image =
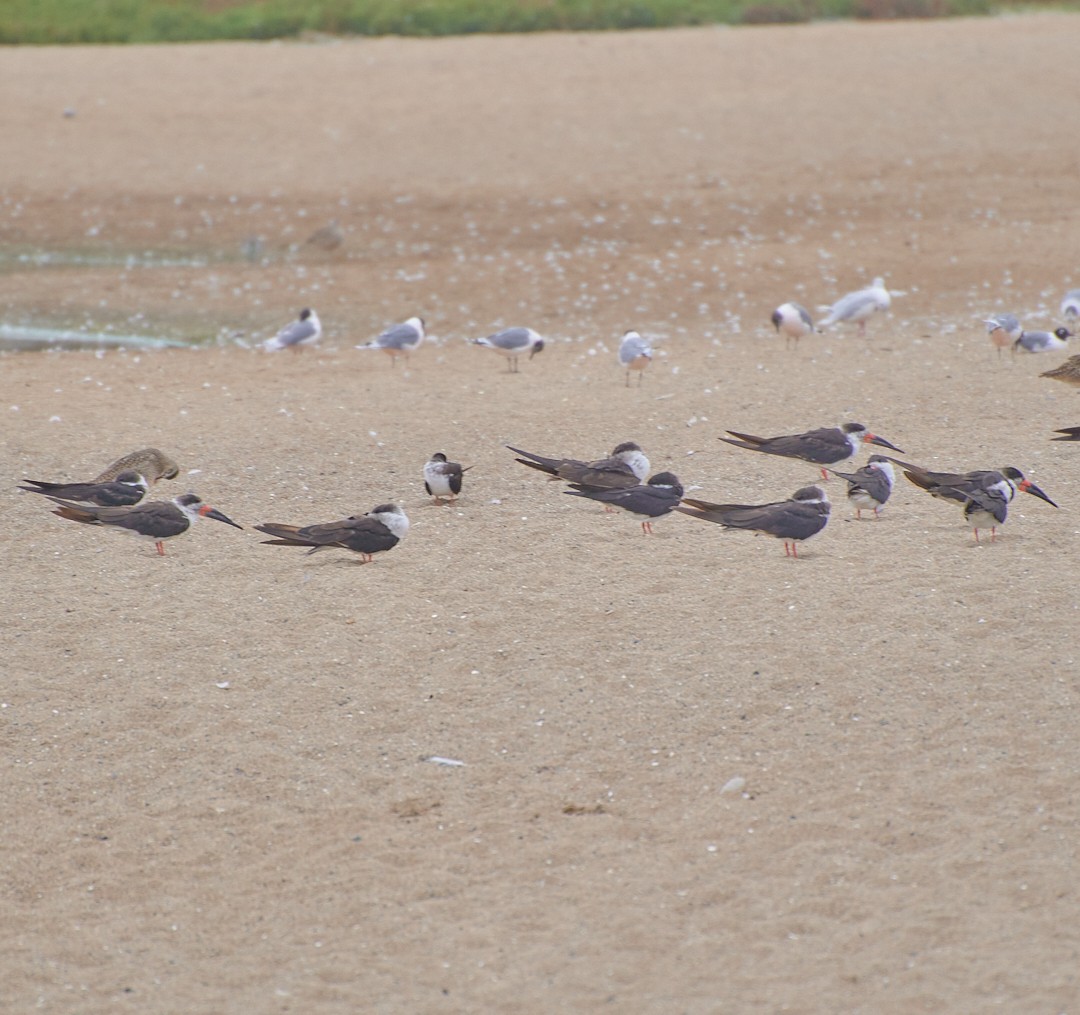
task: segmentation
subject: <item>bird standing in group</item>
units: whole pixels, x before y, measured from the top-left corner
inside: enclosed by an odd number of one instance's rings
[[[812,318],[808,310],[800,304],[793,302],[786,302],[778,307],[773,312],[770,319],[778,334],[783,334],[786,347],[790,347],[793,342],[796,348],[800,339],[806,335],[813,333],[815,329]]]
[[[869,431],[863,424],[853,422],[830,428],[821,428],[798,434],[766,438],[727,430],[731,437],[723,437],[719,439],[734,446],[773,455],[803,460],[821,466],[834,465],[853,457],[863,443],[869,443],[903,453],[894,445]],[[827,471],[822,467],[822,477],[827,479]]]
[[[831,505],[824,491],[819,486],[807,486],[796,491],[788,500],[758,505],[717,504],[687,497],[678,508],[680,512],[702,520],[718,523],[724,527],[750,530],[783,540],[785,556],[798,557],[797,544],[822,531],[828,522]]]
[[[891,495],[895,482],[895,471],[892,463],[886,456],[870,455],[867,465],[850,474],[829,469],[829,472],[846,481],[849,485],[847,495],[849,503],[856,508],[856,519],[861,519],[861,510],[872,510],[875,518],[880,519],[880,511]]]
[[[322,333],[322,327],[316,312],[309,308],[305,308],[300,311],[298,319],[282,328],[277,334],[263,343],[265,351],[276,351],[287,348],[291,348],[295,351],[300,351],[303,347],[314,344],[319,341]]]
[[[591,462],[577,460],[544,457],[509,446],[509,450],[520,456],[516,462],[546,474],[551,478],[593,489],[623,489],[637,486],[645,481],[650,468],[650,462],[638,444],[631,442],[623,442],[616,446],[609,457]]]
[[[533,329],[525,327],[512,327],[489,336],[472,340],[473,344],[493,350],[508,359],[508,372],[514,373],[519,372],[518,359],[521,354],[527,352],[529,359],[544,349],[544,339]]]
[[[1074,321],[1080,317],[1080,289],[1074,289],[1067,292],[1063,298],[1060,307],[1060,312],[1061,316]]]
[[[630,387],[630,377],[631,371],[638,371],[638,385],[641,385],[646,367],[651,363],[653,350],[650,342],[636,331],[630,330],[625,332],[621,339],[618,354],[619,363],[626,371],[626,386]]]
[[[1013,344],[1013,353],[1021,350],[1031,353],[1037,353],[1067,348],[1067,339],[1073,336],[1072,332],[1063,327],[1059,327],[1052,332],[1046,331],[1022,331]]]
[[[417,349],[425,338],[425,322],[421,317],[414,316],[402,323],[392,326],[370,342],[354,347],[361,350],[379,349],[390,355],[392,366],[396,366],[397,359],[401,356],[408,358],[409,354]]]
[[[1009,313],[1001,313],[983,321],[993,346],[998,350],[999,359],[1003,349],[1011,347],[1018,341],[1023,332],[1021,324],[1016,315]]]
[[[650,478],[646,484],[620,489],[601,489],[571,483],[571,489],[564,492],[568,495],[586,498],[627,511],[642,518],[641,524],[643,534],[652,534],[652,520],[670,513],[677,507],[683,495],[683,487],[674,473],[662,472]]]
[[[161,479],[173,479],[179,474],[178,464],[158,449],[151,447],[137,450],[121,457],[110,465],[90,482],[95,483],[104,483],[118,480],[122,473],[132,471],[144,477],[151,486]]]
[[[144,502],[131,507],[120,507],[74,504],[55,497],[49,497],[59,506],[52,512],[60,517],[81,523],[107,526],[115,530],[136,535],[154,542],[159,556],[165,556],[164,541],[181,535],[189,531],[194,521],[200,518],[211,518],[240,529],[244,528],[210,505],[205,504],[193,492],[176,497],[172,501]]]
[[[436,503],[442,503],[445,497],[452,503],[461,492],[464,472],[472,466],[462,467],[458,462],[450,462],[444,453],[439,452],[432,455],[431,459],[424,465],[423,474],[425,491],[434,498]]]
[[[394,503],[377,505],[371,511],[359,516],[351,516],[343,520],[300,527],[281,523],[269,522],[254,526],[256,530],[276,538],[263,541],[264,545],[278,545],[308,547],[308,555],[324,549],[343,549],[359,554],[361,564],[372,562],[374,554],[388,551],[397,545],[409,531],[409,521],[403,509]]]
[[[139,503],[149,490],[149,482],[137,472],[128,470],[119,474],[115,480],[101,483],[56,483],[28,480],[19,489],[48,496],[56,500],[95,504],[99,506],[132,506]]]
[[[882,277],[876,277],[870,287],[846,294],[830,307],[824,306],[820,309],[828,311],[827,316],[819,321],[818,328],[822,329],[841,322],[856,323],[859,328],[860,335],[865,336],[866,322],[874,313],[887,311],[890,307],[892,296],[901,294],[892,294],[887,290]]]

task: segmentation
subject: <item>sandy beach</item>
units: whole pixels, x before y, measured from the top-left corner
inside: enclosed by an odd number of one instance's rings
[[[1080,420],[1077,390],[1038,376],[1068,354],[998,355],[981,319],[1008,310],[1031,328],[1057,328],[1060,297],[1080,284],[1077,14],[992,19],[605,34],[4,51],[0,178],[3,323],[167,338],[193,347],[0,353],[5,550],[0,708],[7,773],[0,998],[5,1012],[100,1013],[868,1013],[1075,1012],[1080,991],[1077,601],[1080,447],[1050,437]],[[724,445],[725,431],[784,434],[861,421],[929,470],[1020,467],[1059,507],[1019,493],[995,542],[975,540],[960,510],[900,479],[880,518],[856,519],[842,480],[829,480],[830,524],[790,560],[779,543],[672,513],[644,537],[637,518],[576,498],[517,463],[507,446],[590,460],[631,439],[698,499],[742,503],[777,501],[821,477],[813,465]],[[122,453],[160,447],[181,465],[150,494],[161,501],[192,490],[245,528],[201,521],[158,556],[152,544],[54,517],[20,482],[89,480]],[[264,546],[254,524],[328,522],[400,502],[412,522],[406,539],[365,566],[349,553]],[[896,294],[889,313],[784,345],[768,318],[787,299],[817,310],[880,275]],[[517,324],[540,331],[546,348],[517,372],[469,340]],[[430,337],[406,362],[354,348],[415,313]],[[420,470],[436,450],[471,467],[455,505],[433,504]],[[258,347],[304,307],[317,307],[325,335],[300,355]],[[628,388],[614,352],[629,328],[655,337],[655,360]],[[328,251],[306,240],[333,221],[343,242]]]

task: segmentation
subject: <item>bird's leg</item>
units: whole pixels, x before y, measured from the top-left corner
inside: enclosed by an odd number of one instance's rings
[[[828,471],[823,467],[820,469],[823,482],[828,482],[830,477]]]
[[[652,534],[652,530],[651,521],[646,520],[641,523],[643,535]]]
[[[996,541],[996,527],[992,525],[991,531],[992,535],[991,536],[991,541],[992,543]]]
[[[978,530],[977,526],[974,530],[975,539],[978,544],[980,542],[979,537]]]
[[[165,556],[165,554],[163,542],[159,540],[155,543],[158,555],[161,556]]]

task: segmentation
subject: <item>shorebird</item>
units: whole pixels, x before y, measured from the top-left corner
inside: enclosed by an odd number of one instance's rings
[[[642,534],[652,534],[652,520],[670,513],[678,506],[683,494],[683,488],[676,475],[664,471],[650,478],[646,484],[620,489],[603,489],[571,483],[571,489],[564,492],[568,495],[587,498],[608,505],[619,508],[641,517]]]
[[[992,343],[997,348],[999,359],[1003,349],[1012,346],[1021,337],[1023,330],[1019,320],[1013,313],[1002,313],[987,319],[983,320]]]
[[[822,329],[839,322],[858,323],[860,335],[865,335],[866,322],[874,313],[887,311],[891,305],[891,295],[885,287],[883,278],[877,276],[870,287],[846,294],[830,307],[824,306],[820,309],[828,311],[827,316],[819,321],[818,328]]]
[[[1062,301],[1060,308],[1060,314],[1067,319],[1075,320],[1080,317],[1080,289],[1074,289],[1067,292]]]
[[[1059,327],[1052,332],[1044,331],[1022,331],[1013,345],[1013,352],[1023,350],[1032,353],[1036,353],[1067,348],[1067,339],[1073,337],[1073,333],[1064,327]]]
[[[432,455],[431,459],[424,465],[423,474],[425,491],[434,498],[436,503],[441,503],[443,498],[447,498],[452,502],[460,493],[462,488],[463,472],[468,470],[471,466],[463,467],[458,463],[449,461],[444,453],[439,452]]]
[[[892,463],[886,456],[872,455],[868,460],[868,464],[851,474],[829,470],[834,475],[847,481],[849,485],[847,495],[848,501],[855,507],[857,519],[861,519],[861,510],[872,510],[876,519],[880,518],[879,511],[889,499],[895,483],[895,471]]]
[[[770,319],[778,334],[783,334],[786,347],[790,347],[793,341],[796,347],[801,337],[813,333],[814,327],[812,318],[808,310],[800,304],[793,302],[786,302],[778,307],[773,312]]]
[[[822,466],[837,464],[854,456],[862,443],[868,443],[903,452],[886,440],[873,434],[862,423],[845,423],[837,427],[822,428],[794,435],[766,438],[727,430],[735,439],[723,437],[719,439],[734,446],[769,454],[798,459]],[[827,479],[826,469],[822,468],[822,476]]]
[[[365,514],[327,523],[315,524],[303,527],[269,522],[254,526],[256,530],[275,537],[262,542],[266,545],[277,545],[309,547],[308,555],[324,549],[339,548],[359,554],[361,565],[370,562],[376,553],[389,551],[403,539],[409,530],[409,521],[403,509],[394,503],[380,504]]]
[[[100,483],[55,483],[27,480],[18,489],[45,495],[57,500],[94,504],[100,506],[132,506],[139,503],[149,490],[149,484],[143,476],[133,471],[124,471],[118,475],[115,481]]]
[[[830,503],[824,491],[819,486],[807,486],[796,491],[788,500],[759,505],[716,504],[687,497],[678,510],[693,517],[720,524],[725,527],[752,530],[783,540],[785,556],[798,557],[797,543],[815,535],[824,529],[829,519]]]
[[[651,363],[652,355],[652,347],[649,341],[634,330],[630,330],[623,333],[618,352],[619,363],[626,371],[626,387],[630,386],[630,371],[637,371],[639,379],[638,384],[642,382],[645,368]]]
[[[584,488],[597,489],[624,489],[637,486],[645,481],[650,467],[649,461],[637,443],[625,442],[616,446],[608,458],[588,462],[571,459],[561,459],[544,457],[507,445],[509,450],[520,456],[516,461],[526,466],[544,473],[553,479],[560,479]]]
[[[173,479],[178,475],[179,467],[172,459],[156,448],[145,448],[130,453],[115,461],[90,482],[101,483],[116,481],[123,472],[132,471],[142,476],[152,485],[161,479]]]
[[[309,308],[305,308],[300,311],[298,319],[282,328],[277,334],[263,343],[264,350],[273,351],[289,348],[299,351],[305,346],[314,344],[320,339],[322,331],[321,324],[315,311]]]
[[[146,502],[130,507],[117,507],[82,505],[70,503],[55,497],[49,497],[59,506],[52,512],[62,518],[86,524],[103,525],[153,541],[160,556],[165,556],[164,541],[181,535],[189,531],[194,521],[200,518],[211,518],[238,528],[242,527],[192,493],[188,493],[168,501]]]
[[[508,359],[508,372],[518,372],[518,356],[527,351],[530,359],[544,348],[544,339],[531,328],[521,327],[512,327],[489,336],[472,340],[474,344],[492,349]]]
[[[1073,426],[1059,429],[1053,432],[1063,435],[1052,438],[1053,441],[1080,441],[1080,426]]]
[[[336,219],[332,219],[328,224],[316,230],[305,240],[305,246],[312,246],[328,252],[338,249],[344,242],[345,236],[343,231]]]
[[[1042,372],[1039,376],[1058,380],[1076,386],[1080,386],[1080,353],[1070,357],[1060,365],[1047,371]]]
[[[392,326],[370,342],[354,347],[361,350],[378,349],[383,351],[391,357],[391,364],[395,367],[399,355],[408,358],[409,354],[419,347],[425,337],[425,321],[421,318],[415,315],[403,323]]]

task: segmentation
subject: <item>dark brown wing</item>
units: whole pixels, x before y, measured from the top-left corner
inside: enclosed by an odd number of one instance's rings
[[[84,505],[71,505],[53,498],[59,506],[53,513],[63,518],[88,524],[102,524],[112,526],[156,539],[164,539],[184,533],[191,524],[187,515],[171,502],[153,502],[130,507],[104,507]]]
[[[726,438],[719,439],[735,446],[770,454],[796,458],[818,464],[828,464],[849,457],[849,445],[842,432],[835,428],[820,428],[801,434],[765,438],[729,431],[737,440]]]
[[[19,489],[41,494],[62,500],[92,503],[103,506],[130,506],[139,503],[145,494],[142,487],[117,482],[98,483],[64,484],[27,480]]]

